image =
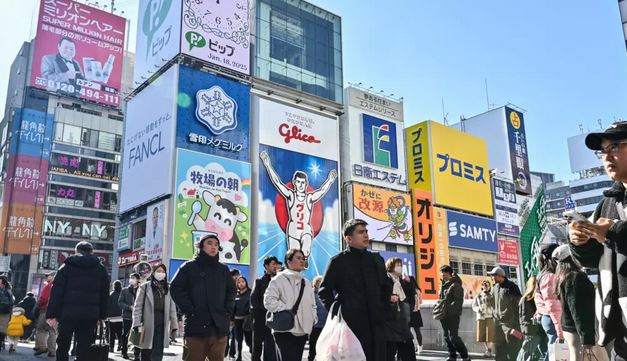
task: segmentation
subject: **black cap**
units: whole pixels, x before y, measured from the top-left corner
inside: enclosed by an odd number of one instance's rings
[[[278,264],[282,264],[281,263],[277,258],[278,257],[272,256],[266,256],[263,261],[263,265],[265,266],[269,264],[273,261]]]
[[[603,140],[610,140],[615,141],[625,139],[627,139],[627,121],[620,121],[612,124],[602,132],[590,133],[586,136],[585,141],[586,146],[592,150],[601,150],[601,144]]]

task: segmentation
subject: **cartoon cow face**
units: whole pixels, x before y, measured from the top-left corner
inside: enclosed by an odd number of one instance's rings
[[[203,194],[203,199],[210,207],[207,217],[204,221],[204,230],[217,234],[220,241],[223,242],[231,240],[234,234],[234,229],[238,222],[244,222],[247,220],[247,216],[241,212],[239,207],[235,206],[230,200],[222,198],[218,195],[214,196],[209,192],[205,191]]]

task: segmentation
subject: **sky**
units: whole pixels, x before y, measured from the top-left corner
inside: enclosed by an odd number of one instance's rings
[[[406,125],[430,119],[442,122],[445,114],[450,124],[457,123],[462,115],[467,118],[489,110],[485,87],[487,82],[490,107],[496,107],[511,103],[525,110],[525,119],[531,170],[556,173],[559,180],[568,180],[576,178],[570,171],[566,138],[580,133],[580,123],[585,131],[599,129],[599,119],[604,128],[617,119],[627,118],[627,54],[623,37],[617,1],[561,0],[487,0],[475,1],[453,0],[312,0],[311,2],[342,17],[344,84],[361,82],[374,90],[404,98]],[[0,42],[3,51],[0,60],[0,106],[4,106],[10,65],[22,42],[34,36],[38,0],[2,0],[0,4]],[[116,7],[131,19],[131,39],[135,38],[138,0],[116,0]],[[129,50],[135,49],[133,39]],[[110,2],[99,0],[100,5]]]

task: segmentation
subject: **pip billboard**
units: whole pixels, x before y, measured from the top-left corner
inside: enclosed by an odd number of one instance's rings
[[[411,200],[409,194],[391,191],[380,188],[353,183],[353,217],[365,220],[369,225],[369,235],[372,240],[381,242],[401,244],[409,246],[413,246],[414,242],[413,234],[411,208]]]
[[[173,173],[172,159],[174,150],[174,130],[176,123],[176,89],[178,66],[174,66],[139,93],[128,103],[124,137],[124,156],[122,164],[121,195],[120,209],[121,213],[163,195],[169,194],[172,190],[171,179],[168,175]],[[162,177],[149,177],[156,174],[162,174]]]
[[[494,220],[470,215],[452,211],[447,211],[448,233],[449,246],[454,247],[496,253],[498,252],[498,242],[496,228],[496,224]]]
[[[226,263],[249,264],[250,256],[250,199],[251,195],[250,164],[197,152],[179,149],[177,155],[175,200],[173,244],[173,259],[189,259],[193,257],[196,243],[205,235],[214,234],[219,238],[222,249],[220,253],[220,261]]]
[[[59,1],[41,0],[31,77],[31,86],[67,96],[75,97],[115,107],[119,107],[121,95],[121,85],[126,19],[71,0]]]
[[[250,89],[247,85],[208,73],[182,66],[180,67],[177,120],[177,147],[218,155],[222,157],[244,161],[249,161],[249,125]]]
[[[512,175],[516,185],[516,191],[523,194],[531,194],[531,183],[525,130],[524,123],[523,114],[508,107],[505,107],[506,119],[511,161]]]
[[[183,4],[183,18],[181,35],[181,51],[185,54],[195,57],[203,61],[215,64],[225,68],[246,74],[250,73],[249,65],[250,61],[250,42],[249,7],[248,0],[215,1],[211,0],[196,0],[192,1],[186,0]]]

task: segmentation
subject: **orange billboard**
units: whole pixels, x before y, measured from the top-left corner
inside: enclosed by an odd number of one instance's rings
[[[414,248],[415,252],[418,284],[422,291],[422,296],[424,300],[437,300],[439,291],[438,286],[439,281],[436,254],[436,240],[434,228],[434,216],[432,196],[431,193],[423,190],[413,189],[411,194],[412,206],[412,213],[415,245]]]

